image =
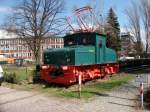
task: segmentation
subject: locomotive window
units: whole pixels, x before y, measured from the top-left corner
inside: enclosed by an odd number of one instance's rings
[[[74,43],[70,41],[69,40],[68,45],[72,45]]]
[[[70,35],[69,37],[65,37],[64,40],[65,47],[66,46],[79,45],[95,45],[95,35],[93,34],[77,34],[75,35]]]
[[[83,38],[82,41],[83,46],[84,45],[88,45],[92,44],[92,41],[88,38]]]
[[[75,45],[75,39],[74,38],[70,38],[70,36],[67,40],[66,42],[65,40],[65,44],[70,45],[68,46]]]
[[[99,43],[99,47],[102,48],[102,40],[100,40]]]
[[[82,40],[83,44],[85,44],[87,43],[87,39],[85,38],[83,38],[83,42]]]

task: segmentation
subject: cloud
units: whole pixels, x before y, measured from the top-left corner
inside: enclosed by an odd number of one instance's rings
[[[11,33],[8,32],[4,30],[0,30],[0,39],[6,39],[13,38],[17,38],[17,36],[15,34]]]
[[[14,11],[13,8],[9,7],[1,7],[0,5],[0,13],[10,13]]]
[[[120,28],[121,32],[127,32],[127,28],[123,27]]]

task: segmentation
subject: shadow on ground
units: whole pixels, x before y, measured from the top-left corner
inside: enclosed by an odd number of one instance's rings
[[[3,102],[1,103],[0,101],[0,106],[8,103],[13,103],[17,101],[27,99],[38,95],[39,94],[34,94],[32,95],[31,95],[19,98],[14,99],[9,101]],[[1,109],[0,111],[1,112]]]
[[[148,91],[145,92],[144,97],[144,103],[146,104],[144,104],[146,108],[150,110],[150,89],[149,87]]]
[[[109,97],[120,99],[129,100],[136,101],[137,99],[128,98],[117,96],[104,93],[96,92],[92,92],[82,91],[82,93],[88,93],[93,94],[98,96]],[[78,92],[77,90],[76,92]],[[75,91],[74,90],[74,92],[75,92]]]
[[[102,93],[98,92],[92,92],[82,91],[83,94],[84,92],[87,93],[93,94],[98,96],[109,97],[109,94]]]
[[[136,107],[134,106],[125,104],[113,102],[108,102],[108,103],[116,105],[124,106],[131,107]]]
[[[122,97],[109,95],[109,97],[113,97],[118,99],[131,100],[136,101],[138,99],[134,99]]]

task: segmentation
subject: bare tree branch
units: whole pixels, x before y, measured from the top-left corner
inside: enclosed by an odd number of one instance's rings
[[[145,36],[146,40],[145,41],[146,44],[145,49],[146,47],[145,52],[147,53],[150,46],[150,2],[147,0],[140,0],[141,4],[141,8],[140,6],[142,18],[145,32]]]
[[[13,31],[26,42],[32,51],[34,55],[36,63],[40,63],[41,55],[41,50],[40,52],[41,46],[41,44],[44,38],[47,37],[51,33],[56,34],[59,32],[65,30],[63,29],[64,28],[60,29],[60,25],[64,27],[64,22],[61,21],[64,19],[60,19],[60,18],[59,14],[62,12],[64,3],[63,0],[23,0],[21,4],[15,8],[16,10],[16,11],[13,15],[12,19],[14,20],[13,25],[14,30],[11,31]],[[65,27],[67,27],[66,25]]]
[[[140,18],[138,5],[134,2],[132,0],[132,5],[131,3],[132,6],[125,10],[125,14],[127,15],[129,23],[130,32],[134,35],[134,39],[136,44],[135,47],[136,45],[135,49],[138,55],[140,55],[141,54],[143,50],[142,46],[143,44],[142,45],[141,33],[141,29]]]

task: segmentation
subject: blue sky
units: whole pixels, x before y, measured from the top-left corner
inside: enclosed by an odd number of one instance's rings
[[[131,0],[65,0],[65,9],[64,13],[65,13],[64,15],[66,16],[70,16],[72,13],[73,8],[76,7],[82,7],[89,4],[93,6],[94,7],[95,7],[103,12],[105,16],[107,15],[108,11],[108,10],[111,6],[115,11],[118,17],[119,22],[121,27],[125,27],[124,26],[127,22],[127,21],[126,17],[124,13],[124,9],[128,7],[130,4]],[[0,0],[0,24],[4,23],[6,16],[11,13],[11,7],[16,5],[19,0]]]

